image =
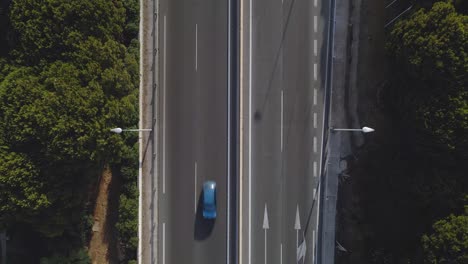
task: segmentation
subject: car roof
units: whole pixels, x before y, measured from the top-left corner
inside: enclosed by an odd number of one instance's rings
[[[212,181],[208,181],[204,183],[204,200],[207,201],[214,201],[215,196],[214,198],[215,193],[214,191],[216,187],[216,183]]]

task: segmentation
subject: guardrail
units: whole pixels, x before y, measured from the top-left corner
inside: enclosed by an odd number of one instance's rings
[[[323,183],[327,173],[327,165],[326,167],[328,156],[328,133],[330,118],[329,120],[331,109],[331,88],[333,84],[333,69],[334,53],[333,49],[335,30],[336,3],[335,0],[331,0],[329,7],[329,16],[330,16],[327,40],[327,62],[326,66],[327,70],[325,85],[324,107],[323,138],[321,166],[322,170],[321,169],[320,179],[317,188],[319,190],[321,203],[319,203],[318,213],[323,212],[324,205],[324,201],[323,197],[325,192]],[[316,260],[313,262],[320,264],[324,262],[323,260],[324,256],[322,250],[322,245],[324,237],[322,230],[323,228],[323,218],[320,214],[318,226],[317,249]]]

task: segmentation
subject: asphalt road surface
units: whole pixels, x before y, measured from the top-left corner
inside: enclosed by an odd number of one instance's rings
[[[159,72],[161,89],[160,98],[160,143],[158,147],[161,157],[159,161],[159,186],[158,263],[166,264],[179,263],[226,263],[226,236],[227,232],[226,219],[226,212],[227,106],[227,0],[161,0],[159,11]],[[200,200],[203,182],[208,180],[214,180],[217,184],[217,193],[218,215],[215,221],[203,220]]]
[[[244,15],[247,23],[244,37],[249,40],[243,43],[245,50],[244,64],[247,69],[247,89],[244,93],[243,109],[247,114],[245,138],[247,148],[245,156],[248,169],[244,171],[244,181],[243,196],[246,201],[242,203],[243,212],[248,215],[242,223],[243,243],[248,245],[245,250],[241,245],[242,255],[242,263],[254,264],[263,263],[315,263],[319,207],[318,202],[322,144],[324,91],[326,70],[328,11],[328,3],[317,0],[245,0],[246,11]]]

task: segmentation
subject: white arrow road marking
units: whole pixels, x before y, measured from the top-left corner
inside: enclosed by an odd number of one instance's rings
[[[299,209],[298,204],[296,210],[295,223],[294,228],[296,231],[296,250],[298,247],[298,233],[301,228],[300,222]]]
[[[303,234],[303,242],[299,246],[298,243],[299,239],[298,235],[300,228],[301,230],[300,219],[299,206],[297,205],[296,209],[296,213],[294,229],[296,230],[296,240],[297,258],[297,262],[302,258],[303,258],[303,262],[305,261],[306,245],[305,237]]]
[[[296,230],[300,230],[301,228],[300,222],[299,211],[298,204],[297,206],[296,213],[295,222],[294,229]]]
[[[267,263],[267,229],[269,229],[269,225],[267,209],[267,205],[265,204],[264,216],[263,223],[263,227],[265,234],[264,244],[265,260],[265,264]]]
[[[297,262],[299,262],[302,257],[303,259],[303,264],[305,260],[306,248],[306,241],[304,236],[304,239],[300,246],[297,249]]]
[[[263,225],[263,229],[269,229],[269,223],[267,209],[267,205],[265,204],[264,214]]]

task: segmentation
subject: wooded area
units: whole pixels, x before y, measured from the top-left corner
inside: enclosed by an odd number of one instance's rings
[[[468,73],[468,10],[466,1],[417,1],[412,12],[398,20],[386,34],[386,61],[382,62],[389,65],[386,83],[379,91],[378,98],[382,114],[380,122],[388,131],[377,130],[386,136],[371,138],[358,152],[357,159],[353,159],[350,172],[356,193],[352,198],[360,204],[352,209],[346,208],[341,212],[348,217],[347,223],[352,222],[359,252],[354,253],[363,263],[388,264],[429,263],[468,263]],[[340,255],[344,263],[359,263],[346,261],[346,257],[352,259],[353,252]]]
[[[136,201],[137,151],[135,146],[137,139],[135,135],[118,135],[110,133],[109,129],[116,126],[133,127],[138,123],[138,22],[138,0],[124,1],[89,0],[75,1],[51,0],[46,1],[30,0],[14,0],[5,8],[6,12],[0,19],[0,122],[0,230],[6,230],[9,237],[9,263],[48,263],[85,263],[89,262],[85,249],[91,230],[92,221],[90,215],[96,182],[104,166],[110,164],[115,173],[124,179],[118,228],[125,261],[136,258]]]
[[[399,119],[401,127],[410,129],[410,135],[401,146],[403,151],[408,149],[408,161],[397,163],[398,174],[406,178],[400,185],[402,190],[408,193],[409,202],[419,215],[414,215],[419,227],[414,229],[414,237],[420,236],[422,232],[427,233],[420,238],[422,245],[422,258],[425,263],[468,263],[468,135],[468,19],[466,2],[457,1],[455,7],[451,1],[434,3],[431,9],[419,9],[407,19],[399,22],[393,27],[388,40],[388,53],[396,74],[388,91],[388,103],[395,118]]]

